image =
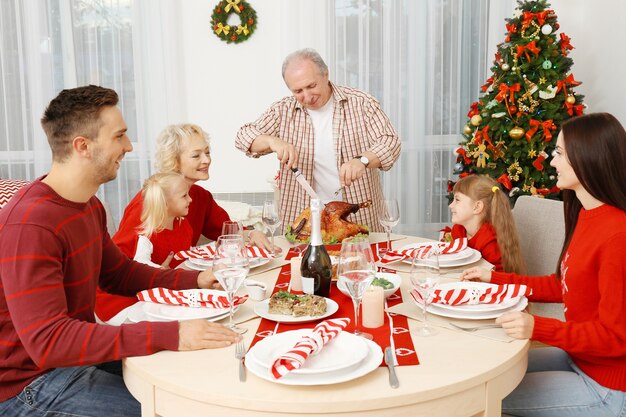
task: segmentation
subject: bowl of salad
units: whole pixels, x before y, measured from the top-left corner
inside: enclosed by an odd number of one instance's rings
[[[375,277],[371,284],[382,287],[384,291],[385,298],[388,298],[398,290],[401,284],[401,278],[398,274],[382,272],[377,272]],[[350,298],[350,295],[343,282],[340,279],[337,283],[337,288],[344,294]]]

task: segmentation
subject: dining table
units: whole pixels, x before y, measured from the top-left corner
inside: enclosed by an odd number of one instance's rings
[[[428,320],[439,330],[435,336],[421,337],[412,333],[421,323],[419,314],[406,321],[408,328],[394,327],[392,332],[409,332],[420,364],[395,367],[399,383],[397,389],[390,386],[388,369],[383,364],[365,375],[340,383],[313,385],[292,385],[275,383],[259,377],[249,371],[244,382],[239,379],[239,360],[235,358],[235,347],[180,352],[163,351],[147,356],[125,358],[123,362],[123,376],[129,391],[141,403],[142,417],[243,416],[376,416],[501,417],[501,400],[516,387],[526,372],[529,340],[507,339],[503,331],[499,338],[483,337],[477,332],[462,331],[445,325],[445,320]],[[261,319],[253,313],[256,301],[248,299],[234,315],[239,326],[248,329],[242,336],[248,348],[255,337]],[[249,277],[266,284],[271,291],[278,278],[290,245],[285,239],[277,237],[276,243],[283,248],[281,257],[272,261],[279,265]],[[402,280],[400,291],[406,307],[418,310],[409,294],[412,288],[406,265],[389,264],[387,268],[396,269]],[[416,236],[393,235],[393,245],[397,247],[427,240]],[[465,266],[443,270],[444,281],[456,282]],[[386,234],[370,233],[370,242],[386,242]],[[491,266],[482,259],[470,265]],[[239,294],[246,294],[243,285]]]

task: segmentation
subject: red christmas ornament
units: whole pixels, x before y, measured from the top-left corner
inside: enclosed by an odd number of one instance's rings
[[[254,21],[253,19],[249,19],[248,22],[249,25],[251,25],[255,22]]]
[[[517,113],[517,109],[518,110],[516,106],[513,105],[509,107],[509,108],[511,115]]]
[[[217,14],[220,14],[221,12],[221,8],[217,8],[216,11]]]
[[[239,6],[240,11],[243,11],[244,10],[244,6],[242,5]]]
[[[232,41],[235,41],[236,40],[236,36],[234,35],[232,35],[231,38]]]
[[[533,161],[532,165],[539,171],[543,171],[544,167],[543,165],[543,161],[548,157],[547,153],[543,151],[542,150],[539,154],[539,155],[535,161]]]

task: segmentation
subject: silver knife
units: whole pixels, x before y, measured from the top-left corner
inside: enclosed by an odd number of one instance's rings
[[[397,376],[395,372],[395,359],[393,355],[393,352],[390,346],[385,348],[384,357],[385,362],[389,370],[389,383],[391,387],[395,389],[399,387],[399,382]]]
[[[314,190],[307,181],[306,179],[301,173],[298,168],[292,168],[292,172],[293,172],[296,180],[304,189],[309,195],[311,198],[315,199],[319,199],[319,198]]]

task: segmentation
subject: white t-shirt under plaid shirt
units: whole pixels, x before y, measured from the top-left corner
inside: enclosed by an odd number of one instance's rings
[[[342,164],[368,151],[375,153],[380,161],[382,170],[389,170],[400,155],[401,145],[400,139],[377,100],[368,94],[353,88],[338,86],[331,83],[333,93],[331,98],[334,102],[333,125],[333,137],[338,171]],[[239,129],[235,143],[237,148],[253,158],[261,155],[250,153],[251,143],[260,135],[268,135],[275,136],[295,146],[299,157],[297,166],[309,183],[313,183],[314,146],[314,133],[311,119],[306,109],[299,104],[292,95],[275,103],[254,122],[246,124]],[[369,208],[363,208],[349,218],[351,222],[367,225],[371,231],[383,231],[376,214],[382,209],[383,198],[378,169],[367,169],[365,175],[344,189],[344,202],[359,203],[371,200],[372,204]],[[281,164],[279,181],[280,197],[280,213],[284,226],[291,225],[300,212],[310,205],[310,198],[295,180],[293,173]]]

